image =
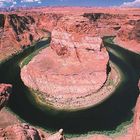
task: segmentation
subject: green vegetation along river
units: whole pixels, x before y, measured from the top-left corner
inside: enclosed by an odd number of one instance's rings
[[[52,113],[48,112],[44,112],[44,110],[42,110],[29,98],[30,94],[25,86],[21,80],[20,75],[20,64],[24,65],[24,64],[28,63],[35,54],[36,48],[40,48],[37,46],[44,46],[49,42],[41,42],[32,49],[26,50],[19,54],[13,57],[4,63],[0,64],[0,82],[9,83],[13,84],[13,91],[8,105],[11,110],[23,120],[33,125],[41,127],[50,130],[54,131],[63,128],[67,134],[81,134],[91,132],[103,133],[110,134],[119,131],[123,130],[123,126],[127,123],[132,121],[133,113],[133,109],[134,109],[139,92],[138,85],[137,87],[140,74],[140,55],[129,51],[122,48],[114,44],[107,38],[104,42],[108,50],[110,57],[110,61],[116,65],[119,69],[122,78],[121,82],[112,95],[112,96],[100,104],[92,108],[86,109],[81,111],[73,112],[59,112],[57,111]],[[21,63],[21,61],[24,60],[24,63]]]

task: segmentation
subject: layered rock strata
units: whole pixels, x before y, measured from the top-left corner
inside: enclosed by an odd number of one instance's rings
[[[75,32],[90,33],[90,35],[99,36],[119,36],[116,39],[118,43],[120,42],[125,47],[129,48],[126,43],[130,39],[126,39],[127,37],[126,32],[122,33],[123,29],[131,35],[131,31],[125,26],[130,25],[135,31],[138,29],[138,25],[133,24],[133,21],[139,21],[139,9],[110,9],[110,11],[107,9],[92,9],[88,8],[88,9],[82,8],[76,8],[81,11],[75,11],[75,8],[63,8],[63,12],[58,8],[44,8],[42,9],[31,9],[30,11],[26,11],[22,10],[18,12],[5,13],[1,13],[0,16],[1,21],[0,22],[0,57],[1,61],[10,56],[18,52],[27,47],[33,43],[45,37],[46,38],[50,36],[50,32],[58,25],[60,29],[61,28],[71,32]],[[132,30],[133,41],[129,42],[132,50],[138,51],[134,48],[139,48],[135,42],[138,37],[135,36]],[[122,42],[121,35],[126,40]],[[74,13],[70,10],[70,9],[74,9]],[[132,15],[128,12],[131,11]]]
[[[140,42],[140,20],[132,20],[126,23],[126,24],[122,26],[117,35],[115,39],[114,38],[115,43],[125,48],[137,53],[140,53],[140,44],[139,46]]]
[[[32,44],[42,39],[42,38],[46,38],[46,39],[50,37],[50,32],[52,29],[54,27],[61,16],[61,14],[46,14],[40,13],[36,14],[36,13],[29,14],[25,12],[21,13],[5,14],[0,14],[0,21],[1,19],[0,26],[0,57],[1,61],[12,55],[13,55],[28,47]]]
[[[74,34],[66,32],[55,29],[52,33],[52,42],[49,48],[44,49],[42,52],[35,57],[33,59],[28,65],[24,66],[21,72],[21,77],[25,85],[34,90],[41,92],[41,95],[44,99],[46,103],[48,102],[57,108],[64,109],[81,107],[80,103],[78,100],[94,94],[98,97],[97,93],[104,85],[107,79],[107,67],[109,56],[105,48],[103,46],[101,37],[84,36],[83,34]],[[84,104],[81,106],[84,107]]]

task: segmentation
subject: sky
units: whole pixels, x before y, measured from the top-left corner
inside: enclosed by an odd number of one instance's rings
[[[84,6],[105,7],[119,6],[124,7],[139,7],[140,9],[140,0],[0,0],[0,7],[18,7],[23,6],[27,7],[32,6]]]

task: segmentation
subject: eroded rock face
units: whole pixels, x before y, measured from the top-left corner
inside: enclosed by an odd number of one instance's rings
[[[46,102],[50,102],[54,107],[64,109],[69,108],[73,108],[80,107],[81,105],[80,101],[77,101],[78,97],[84,99],[84,97],[94,94],[103,86],[107,78],[107,67],[109,56],[106,50],[103,46],[101,37],[88,36],[83,34],[77,34],[77,32],[72,32],[74,33],[62,31],[58,27],[52,31],[52,41],[50,47],[43,50],[40,54],[33,58],[33,59],[28,65],[23,68],[21,73],[21,77],[25,85],[35,90],[42,92],[42,96]]]
[[[139,95],[135,109],[134,121],[133,132],[133,140],[139,140],[140,138],[140,97]]]
[[[0,138],[3,139],[1,138],[6,139],[6,138],[9,139],[22,140],[33,139],[40,140],[40,137],[38,131],[32,127],[31,127],[27,125],[23,125],[19,124],[20,125],[16,125],[10,126],[5,129],[1,129],[0,134]]]
[[[12,91],[12,85],[8,84],[0,84],[0,110],[3,106],[4,107],[8,100]]]
[[[59,130],[59,132],[57,132],[57,133],[50,136],[41,132],[33,127],[28,125],[29,124],[15,124],[17,125],[13,125],[8,127],[4,129],[0,129],[0,139],[3,140],[7,139],[10,140],[65,140],[64,136],[63,135],[63,130]]]
[[[139,20],[139,16],[137,15],[130,15],[129,12],[134,13],[134,11],[139,14],[138,10],[133,9],[128,11],[124,9],[112,9],[109,11],[106,9],[87,9],[83,8],[83,11],[75,11],[74,13],[71,11],[63,9],[63,13],[59,8],[49,9],[43,8],[45,9],[36,9],[38,10],[33,9],[27,13],[26,11],[22,10],[20,12],[4,13],[0,14],[0,50],[0,59],[2,60],[20,51],[30,45],[34,42],[46,37],[50,36],[50,32],[57,26],[61,29],[66,31],[67,32],[75,32],[85,34],[89,34],[95,36],[118,36],[117,42],[121,42],[121,43],[124,47],[127,47],[125,42],[122,42],[121,41],[122,35],[121,30],[122,32],[124,28],[124,31],[128,32],[130,30],[126,28],[125,29],[127,22],[129,25],[129,23],[134,27],[134,31],[128,33],[130,33],[134,37],[134,41],[129,43],[129,44],[136,45],[135,40],[139,40],[138,30],[139,26],[138,24],[134,25],[131,24],[133,24],[133,20]],[[126,34],[123,34],[124,38],[128,38]],[[140,48],[137,45],[136,48]],[[135,47],[133,47],[134,49],[135,51]],[[51,13],[49,12],[52,11]]]
[[[140,40],[140,20],[130,20],[129,22],[122,26],[117,35],[114,41],[115,41],[115,43],[121,46],[137,53],[139,53],[140,51],[140,44],[139,46]]]
[[[128,19],[127,15],[108,14],[100,13],[84,13],[83,15],[78,14],[80,15],[73,14],[75,15],[66,15],[61,18],[58,22],[57,25],[59,28],[59,30],[68,32],[73,33],[86,34],[90,34],[90,35],[103,37],[104,36],[115,36],[118,32],[122,25],[128,21]]]
[[[27,47],[33,43],[42,39],[43,38],[49,38],[50,36],[50,32],[52,29],[54,27],[61,16],[61,14],[49,14],[37,13],[39,14],[33,13],[29,14],[25,12],[21,12],[23,13],[4,14],[1,14],[0,17],[1,22],[0,25],[0,57],[1,61],[6,58],[18,52]]]

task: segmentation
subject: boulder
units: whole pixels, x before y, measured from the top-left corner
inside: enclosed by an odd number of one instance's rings
[[[3,106],[4,107],[9,99],[10,95],[12,92],[12,85],[8,84],[0,84],[0,108],[1,110]]]

